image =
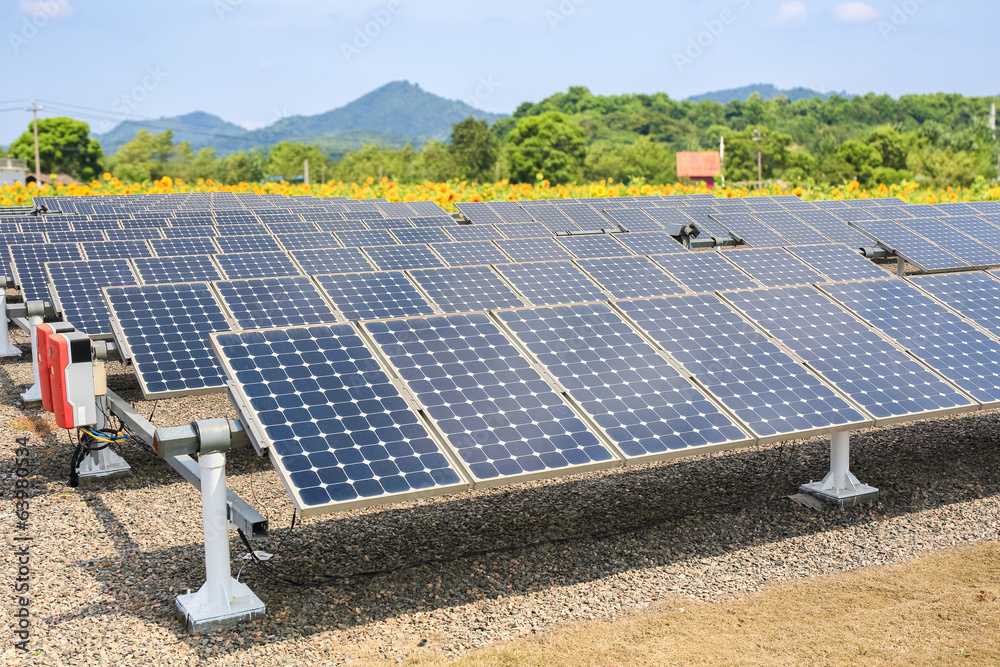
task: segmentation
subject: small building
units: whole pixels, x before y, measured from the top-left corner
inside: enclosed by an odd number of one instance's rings
[[[26,185],[26,175],[27,165],[26,160],[7,157],[2,157],[0,160],[0,184],[9,185],[19,182]]]
[[[677,152],[677,171],[678,177],[688,178],[692,180],[705,182],[708,188],[713,188],[715,184],[715,178],[721,174],[721,159],[718,151],[710,151],[706,152]]]

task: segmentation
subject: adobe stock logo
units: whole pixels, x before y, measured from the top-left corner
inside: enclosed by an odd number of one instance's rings
[[[884,40],[888,41],[892,34],[902,29],[910,20],[919,13],[923,5],[927,4],[928,0],[906,0],[898,5],[894,4],[887,20],[883,19],[879,20],[877,26]]]
[[[354,37],[351,42],[341,42],[340,47],[343,57],[348,64],[370,46],[373,42],[392,22],[394,18],[401,12],[402,4],[401,0],[390,0],[384,8],[373,13],[370,20],[360,26],[355,27]]]
[[[686,68],[692,65],[723,36],[727,27],[737,22],[738,14],[730,9],[724,9],[717,17],[703,22],[704,29],[689,38],[683,51],[675,51],[672,56],[675,65],[679,73],[683,73]],[[730,0],[731,4],[741,11],[747,10],[751,5],[751,0]]]

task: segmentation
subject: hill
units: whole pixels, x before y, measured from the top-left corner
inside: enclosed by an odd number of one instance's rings
[[[694,102],[709,100],[724,104],[732,100],[745,101],[754,93],[759,93],[765,101],[784,95],[792,102],[804,99],[812,99],[818,97],[826,101],[833,95],[838,95],[845,98],[851,98],[847,92],[831,93],[822,93],[808,88],[798,87],[787,89],[780,89],[772,84],[754,84],[744,87],[711,92],[687,98]]]

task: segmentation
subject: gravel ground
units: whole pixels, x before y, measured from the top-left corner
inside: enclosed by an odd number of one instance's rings
[[[773,581],[898,562],[929,551],[1000,539],[1000,413],[994,411],[854,433],[852,469],[861,480],[882,488],[880,502],[850,510],[808,508],[785,499],[803,482],[823,477],[828,465],[827,440],[817,438],[630,469],[598,473],[308,519],[287,533],[292,507],[268,461],[246,450],[230,455],[230,486],[271,518],[273,537],[254,547],[275,553],[269,573],[247,564],[240,577],[268,604],[267,618],[206,637],[188,636],[174,614],[174,596],[204,581],[199,495],[147,449],[131,443],[122,447],[135,475],[89,488],[67,487],[70,441],[45,412],[22,410],[18,396],[30,382],[30,366],[23,359],[0,362],[0,484],[4,497],[0,520],[5,537],[16,533],[12,498],[15,437],[29,435],[35,473],[31,511],[32,626],[29,655],[14,651],[10,632],[2,640],[2,664],[75,665],[331,665],[362,659],[395,663],[419,655],[456,655],[475,647],[544,630],[557,622],[627,615],[673,593],[712,602],[743,595]],[[160,401],[153,420],[159,427],[234,414],[223,396],[206,396]],[[108,385],[148,413],[131,370],[110,364]],[[8,556],[0,574],[4,588],[14,585],[17,564]],[[11,627],[14,599],[7,593],[1,605],[4,631]],[[234,535],[232,546],[234,569],[247,550]]]

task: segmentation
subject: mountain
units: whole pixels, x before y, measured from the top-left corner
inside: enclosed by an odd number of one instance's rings
[[[687,98],[691,101],[698,102],[706,100],[714,101],[724,104],[732,100],[745,101],[754,93],[759,93],[766,101],[782,95],[786,96],[793,102],[803,99],[810,99],[818,97],[826,101],[833,95],[850,98],[849,94],[845,92],[823,93],[807,88],[797,87],[790,89],[780,89],[772,84],[755,84],[744,87],[706,93]]]
[[[194,149],[211,146],[221,155],[255,147],[266,148],[282,141],[295,141],[318,144],[335,157],[364,144],[377,142],[383,145],[400,147],[408,143],[421,148],[429,139],[446,140],[450,135],[453,125],[471,116],[491,123],[504,115],[484,112],[459,101],[443,98],[406,81],[397,81],[385,85],[339,108],[318,115],[285,117],[266,127],[250,131],[203,112],[196,112],[182,116],[151,121],[125,121],[103,135],[95,135],[106,154],[112,154],[141,128],[155,133],[170,129],[174,131],[175,141],[189,141]]]

